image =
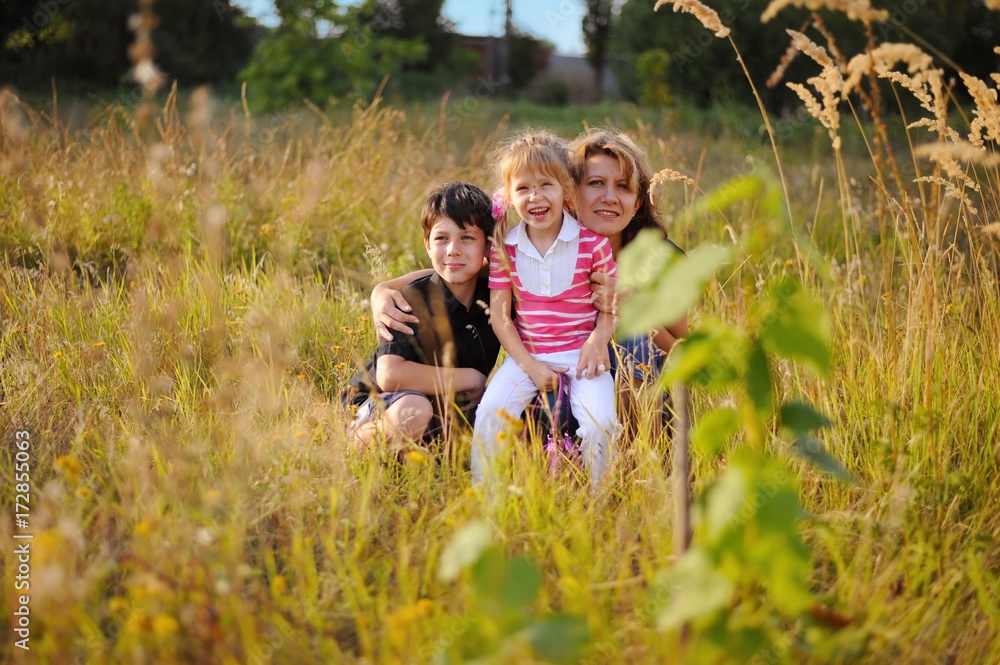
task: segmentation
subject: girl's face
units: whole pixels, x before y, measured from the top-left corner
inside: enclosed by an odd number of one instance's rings
[[[516,174],[509,185],[511,202],[519,216],[528,226],[530,236],[535,232],[558,231],[561,227],[565,197],[564,191],[558,179],[537,171]]]
[[[588,229],[612,240],[612,246],[642,204],[637,192],[632,189],[630,183],[622,177],[621,165],[614,157],[600,153],[589,156],[586,161],[584,174],[579,190],[579,221]]]

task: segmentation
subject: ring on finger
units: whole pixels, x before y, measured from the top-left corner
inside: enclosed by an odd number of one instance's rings
[[[607,369],[605,365],[603,363],[597,365],[597,369],[599,372],[603,372]]]

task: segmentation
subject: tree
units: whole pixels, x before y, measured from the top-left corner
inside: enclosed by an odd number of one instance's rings
[[[328,0],[276,0],[275,5],[281,24],[260,40],[248,65],[239,76],[248,83],[248,95],[255,108],[264,111],[277,110],[300,102],[305,99],[324,104],[330,98],[351,94],[370,95],[383,77],[399,74],[405,64],[418,61],[426,55],[426,47],[418,41],[392,38],[372,29],[358,18],[365,7],[342,11],[335,2]]]
[[[12,0],[4,0],[0,6],[0,77],[25,89],[47,89],[51,79],[80,86],[114,87],[126,78],[131,66],[127,51],[135,36],[128,29],[129,17],[138,10],[136,0]],[[184,85],[203,83],[229,82],[249,58],[256,35],[256,23],[229,0],[174,0],[154,5],[159,24],[153,34],[157,64],[168,76]]]
[[[0,74],[6,80],[24,88],[48,89],[50,79],[79,86],[113,87],[124,81],[131,67],[127,51],[135,36],[128,29],[129,17],[137,11],[136,0],[44,0],[40,1],[6,0],[0,4]],[[229,82],[249,58],[257,32],[256,23],[229,0],[173,0],[155,5],[158,23],[153,35],[157,64],[170,77],[183,85]]]
[[[673,94],[703,106],[728,99],[753,105],[753,96],[728,41],[716,38],[689,15],[672,12],[669,4],[654,13],[650,0],[626,0],[616,23],[611,59],[624,95],[635,101],[641,93],[635,65],[640,54],[659,48],[669,53],[671,63],[666,74],[668,88]],[[997,58],[992,48],[1000,44],[1000,12],[989,11],[981,1],[956,3],[949,0],[914,0],[900,3],[887,0],[873,0],[873,6],[888,10],[892,21],[873,25],[873,35],[877,42],[914,42],[911,32],[928,43],[923,47],[948,69],[948,59],[968,73],[987,79],[996,68]],[[825,44],[825,39],[808,25],[811,14],[807,10],[789,7],[781,11],[775,19],[763,25],[759,19],[770,0],[713,0],[709,3],[718,13],[723,23],[732,29],[732,38],[743,55],[749,74],[767,106],[773,111],[799,106],[799,100],[783,84],[769,90],[765,84],[791,42],[785,28],[803,29],[818,43]],[[863,51],[866,39],[862,25],[847,19],[843,13],[821,10],[819,14],[836,40],[839,51],[849,56]],[[802,81],[816,74],[816,65],[804,57],[795,58],[784,80]]]
[[[587,48],[587,59],[594,71],[596,95],[600,98],[602,91],[603,74],[607,59],[612,31],[612,20],[613,0],[586,0],[587,12],[582,22],[584,38]]]
[[[442,17],[443,0],[366,0],[357,16],[361,28],[374,34],[401,40],[417,40],[426,46],[424,57],[406,64],[403,69],[429,72],[441,69],[448,63],[458,42],[453,24]]]

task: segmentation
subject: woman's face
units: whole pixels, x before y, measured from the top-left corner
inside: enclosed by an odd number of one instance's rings
[[[638,194],[622,176],[620,163],[614,157],[604,154],[595,154],[587,158],[583,177],[579,190],[579,221],[589,230],[609,238],[613,243],[632,219],[641,204]]]

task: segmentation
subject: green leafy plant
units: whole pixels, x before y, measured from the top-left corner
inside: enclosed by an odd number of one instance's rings
[[[492,529],[483,521],[472,521],[457,532],[442,553],[438,570],[439,581],[450,583],[462,579],[464,591],[469,594],[472,617],[460,638],[436,654],[436,663],[505,662],[531,655],[546,662],[561,663],[578,662],[590,639],[586,622],[578,617],[562,614],[547,614],[539,618],[533,608],[542,585],[541,573],[529,558],[520,556],[509,559],[498,546],[492,544]]]
[[[769,279],[744,327],[710,320],[694,331],[673,352],[661,380],[665,386],[681,384],[730,397],[728,404],[705,413],[690,436],[694,452],[710,461],[725,458],[725,471],[708,484],[692,506],[693,546],[680,554],[677,564],[662,573],[655,591],[657,628],[669,632],[689,625],[694,637],[690,644],[692,662],[746,662],[765,651],[782,661],[792,656],[791,644],[801,651],[820,648],[842,654],[864,643],[860,631],[806,630],[834,615],[811,590],[812,556],[800,533],[800,522],[807,517],[798,499],[798,487],[785,459],[802,459],[848,483],[852,476],[827,452],[814,434],[832,423],[803,400],[778,401],[773,368],[780,362],[798,363],[823,376],[831,370],[831,321],[821,302],[789,276]],[[654,232],[647,232],[621,252],[621,284],[634,292],[622,309],[621,329],[632,334],[673,320],[697,302],[710,279],[735,256],[735,246],[702,245],[683,257]],[[734,178],[705,199],[723,206],[753,198],[766,214],[782,218],[782,203],[764,175]]]

